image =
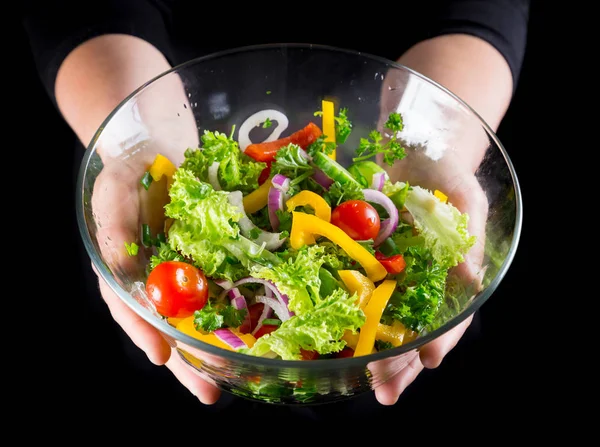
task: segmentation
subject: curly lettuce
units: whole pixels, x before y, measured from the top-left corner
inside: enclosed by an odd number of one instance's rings
[[[263,356],[271,351],[285,360],[301,360],[301,350],[315,351],[322,355],[337,352],[343,349],[347,342],[341,339],[347,329],[355,334],[365,321],[364,312],[357,306],[355,294],[351,296],[345,291],[338,287],[332,294],[316,303],[314,307],[303,314],[294,316],[286,321],[276,330],[259,338],[252,348],[243,351],[250,355]]]
[[[434,259],[445,268],[451,268],[464,261],[464,256],[475,243],[476,237],[469,234],[467,227],[469,217],[467,213],[462,213],[455,207],[449,203],[442,202],[431,192],[421,187],[413,186],[406,196],[404,205],[413,217],[415,226],[419,233],[425,240],[425,244],[431,251]]]
[[[261,173],[266,167],[265,163],[255,161],[240,150],[237,142],[232,137],[220,132],[212,132],[205,130],[201,138],[201,148],[190,148],[185,151],[185,159],[180,168],[191,170],[201,181],[209,182],[209,167],[215,162],[219,163],[217,178],[222,189],[226,191],[240,190],[244,195],[253,191],[259,187],[258,180]]]
[[[175,172],[169,192],[171,201],[165,207],[165,216],[175,219],[169,230],[168,239],[170,248],[187,258],[192,259],[194,264],[203,270],[205,274],[212,277],[233,280],[239,279],[249,274],[249,269],[258,266],[269,266],[280,262],[279,258],[258,245],[240,235],[240,230],[237,224],[242,215],[237,208],[229,202],[227,192],[214,190],[210,184],[200,181],[191,170],[180,168]]]
[[[251,277],[268,280],[274,283],[282,293],[287,295],[289,300],[288,307],[297,314],[302,314],[311,310],[320,299],[321,280],[319,276],[319,271],[327,259],[325,248],[315,245],[303,247],[292,255],[284,262],[271,268],[263,267],[251,271]]]

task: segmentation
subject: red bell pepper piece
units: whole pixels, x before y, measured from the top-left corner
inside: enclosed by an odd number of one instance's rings
[[[310,122],[307,126],[287,137],[281,138],[275,141],[250,144],[244,151],[247,155],[260,162],[266,162],[273,161],[278,150],[282,147],[286,146],[291,143],[295,144],[306,150],[322,133],[321,129],[315,124]]]
[[[375,252],[375,257],[384,267],[389,274],[396,274],[400,273],[405,269],[406,265],[406,261],[401,254],[395,255],[388,257],[379,252]]]

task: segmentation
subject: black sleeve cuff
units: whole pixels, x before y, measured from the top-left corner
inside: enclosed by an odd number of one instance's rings
[[[440,15],[436,26],[432,31],[432,36],[457,33],[461,33],[476,36],[488,42],[500,52],[506,60],[512,73],[514,90],[516,88],[523,62],[526,46],[530,1],[526,0],[464,0],[449,2]]]
[[[145,40],[157,48],[172,63],[171,49],[162,14],[151,1],[139,0],[108,0],[98,1],[92,0],[84,1],[63,0],[50,2],[42,0],[29,2],[24,11],[23,22],[30,44],[37,69],[45,89],[56,107],[55,90],[55,81],[60,66],[69,53],[83,42],[100,35],[112,33],[132,35]]]

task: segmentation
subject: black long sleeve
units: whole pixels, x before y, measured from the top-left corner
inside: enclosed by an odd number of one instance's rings
[[[273,15],[268,8],[257,11],[257,5],[227,7],[217,2],[173,0],[61,0],[53,1],[25,0],[23,23],[29,39],[39,75],[48,94],[54,101],[54,83],[60,65],[69,52],[86,40],[105,33],[126,33],[145,39],[159,49],[173,65],[195,57],[221,50],[253,44],[283,42],[306,42],[331,45],[370,53],[395,60],[411,46],[424,39],[451,33],[464,33],[480,37],[494,46],[507,59],[516,87],[525,53],[530,0],[469,0],[402,2],[381,6],[381,10],[362,14],[349,8],[328,10],[326,5],[304,5],[295,15],[282,17]]]

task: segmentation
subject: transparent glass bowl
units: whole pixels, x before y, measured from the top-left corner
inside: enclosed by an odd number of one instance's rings
[[[318,45],[278,44],[241,48],[195,59],[169,70],[137,89],[108,116],[88,147],[78,174],[76,212],[81,235],[93,265],[124,303],[161,332],[181,358],[204,379],[231,393],[271,403],[304,404],[331,402],[372,390],[397,374],[417,355],[421,346],[447,332],[475,312],[494,292],[510,265],[518,245],[522,220],[522,199],[515,171],[503,146],[488,125],[464,102],[431,80],[399,64],[370,55]],[[361,137],[381,126],[391,111],[401,112],[406,127],[400,135],[409,156],[387,168],[392,179],[443,191],[457,208],[470,214],[469,231],[479,237],[469,259],[451,272],[448,296],[437,327],[402,346],[362,357],[305,361],[288,361],[255,357],[218,348],[184,334],[159,317],[146,303],[142,285],[149,254],[142,249],[136,257],[126,255],[125,242],[139,241],[143,222],[162,229],[165,193],[148,194],[139,181],[158,152],[166,155],[178,165],[186,148],[198,146],[199,136],[205,129],[229,134],[236,125],[235,139],[241,123],[254,112],[274,108],[289,117],[289,127],[282,137],[315,120],[314,112],[320,109],[322,99],[330,99],[339,107],[346,107],[354,128],[347,142],[336,151],[339,163],[349,164]],[[250,139],[265,139],[258,129],[250,133]]]

